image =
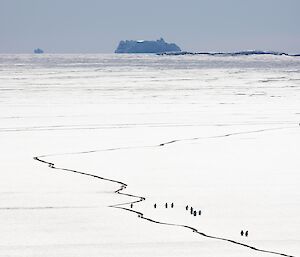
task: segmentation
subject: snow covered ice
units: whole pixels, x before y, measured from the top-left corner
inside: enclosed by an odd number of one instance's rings
[[[131,256],[231,256],[300,256],[300,192],[299,188],[300,98],[300,58],[285,56],[250,56],[228,57],[200,56],[108,55],[0,55],[0,66],[0,257],[34,257]],[[120,194],[113,193],[120,188],[120,184],[68,171],[72,170],[122,182],[128,185]],[[186,204],[201,212],[201,216],[195,216],[186,211]],[[188,227],[165,225],[139,218],[137,212],[156,222],[182,225]],[[132,204],[137,198],[123,194],[145,197],[146,201]],[[241,230],[249,231],[248,238],[240,235]],[[124,203],[123,209],[108,207]],[[173,203],[175,208],[165,208],[165,203]],[[47,162],[54,164],[57,169],[50,168]],[[37,156],[46,163],[32,159]],[[187,227],[195,229],[197,234]]]

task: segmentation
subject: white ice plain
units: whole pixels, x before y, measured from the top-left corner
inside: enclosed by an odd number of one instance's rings
[[[300,58],[281,56],[233,57],[179,56],[162,57],[151,55],[0,55],[0,257],[34,257],[131,256],[210,256],[214,257],[272,256],[300,256],[300,177],[299,173],[300,113]],[[146,201],[121,206],[133,211],[108,207],[116,204],[129,203],[137,198],[114,193],[121,185],[69,171],[50,168],[47,164],[33,160],[37,156],[44,161],[54,163],[55,167],[69,169],[123,182],[129,186],[121,193],[145,197]],[[136,212],[141,212],[145,217],[158,222],[185,225],[214,238],[205,237],[186,227],[165,225],[139,218]],[[185,205],[201,211],[201,216],[192,216]],[[241,230],[249,230],[249,237],[239,235]]]

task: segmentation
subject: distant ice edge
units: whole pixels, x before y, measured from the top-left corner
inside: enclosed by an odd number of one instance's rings
[[[229,52],[189,52],[187,51],[171,52],[157,53],[157,55],[164,56],[164,55],[171,56],[190,55],[200,55],[219,56],[243,56],[262,55],[266,55],[281,56],[300,57],[300,54],[290,54],[283,52],[270,51],[252,50],[245,50],[247,51]]]

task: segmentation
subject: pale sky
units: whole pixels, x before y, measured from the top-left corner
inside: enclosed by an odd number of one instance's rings
[[[157,39],[162,37],[168,42],[176,42],[183,50],[192,51],[233,51],[253,49],[283,51],[291,53],[300,53],[300,0],[0,0],[0,53],[31,53],[33,49],[39,47],[50,53],[110,53],[114,51],[121,39]]]

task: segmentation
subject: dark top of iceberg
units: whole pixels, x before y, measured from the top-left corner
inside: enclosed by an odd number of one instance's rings
[[[37,54],[41,54],[45,52],[41,49],[39,48],[35,48],[37,49],[34,49],[34,53]]]
[[[142,40],[136,41],[132,40],[120,41],[119,45],[115,51],[115,53],[155,53],[176,52],[180,52],[181,50],[177,45],[173,43],[169,43],[165,42],[163,38],[160,39],[155,41],[146,41]]]

